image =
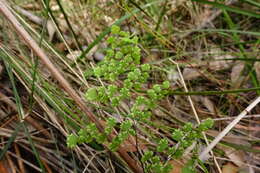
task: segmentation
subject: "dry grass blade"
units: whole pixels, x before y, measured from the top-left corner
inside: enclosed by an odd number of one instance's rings
[[[206,0],[198,0],[174,2],[167,0],[139,1],[133,2],[96,0],[92,1],[68,1],[64,0],[48,1],[42,0],[38,3],[28,0],[0,0],[0,155],[5,161],[0,163],[0,172],[82,172],[119,172],[126,173],[133,172],[158,173],[183,172],[205,172],[216,173],[230,171],[233,163],[238,171],[259,171],[260,156],[259,149],[259,118],[260,106],[256,106],[232,127],[228,124],[237,121],[238,115],[260,94],[259,45],[258,16],[259,3],[252,0],[225,0],[221,2],[214,2]],[[197,157],[215,138],[220,138],[216,144],[211,144],[211,148],[204,158],[210,157],[205,163]],[[120,149],[113,147],[123,140],[126,131],[132,133],[120,145]],[[22,119],[23,125],[19,121],[20,109],[24,112]],[[129,61],[136,58],[139,62],[134,64]],[[225,132],[222,132],[227,126],[231,128]],[[129,69],[122,73],[122,67]],[[226,133],[222,139],[217,136]],[[137,82],[131,72],[138,77]],[[79,51],[80,45],[85,51]],[[89,141],[88,135],[94,138]],[[119,35],[129,35],[124,38]],[[170,165],[175,166],[171,171]],[[1,166],[8,168],[1,170]],[[132,46],[131,40],[136,43]],[[113,44],[115,38],[119,39]],[[108,58],[112,63],[107,63]],[[112,132],[108,132],[111,126]],[[17,130],[19,125],[22,129]]]
[[[257,97],[249,106],[234,119],[220,134],[209,144],[207,148],[204,149],[201,153],[199,157],[201,160],[205,160],[207,159],[207,155],[221,140],[238,122],[254,108],[260,101],[260,97]]]
[[[46,66],[50,71],[55,79],[59,81],[60,84],[69,95],[73,98],[80,108],[84,111],[91,121],[95,123],[99,130],[103,130],[102,126],[98,120],[94,115],[86,106],[83,101],[75,91],[70,85],[64,78],[59,71],[51,62],[43,51],[31,37],[19,23],[12,13],[10,11],[6,2],[7,1],[1,0],[0,3],[0,9],[1,11],[4,15],[12,24],[18,33],[33,50],[39,57]],[[121,147],[118,151],[121,156],[133,171],[138,172],[142,172],[142,171],[141,167],[137,164],[137,162],[132,159]]]
[[[190,104],[195,117],[198,124],[202,123],[201,122],[199,118],[198,114],[196,110],[192,100],[190,95],[189,97],[188,95],[188,99]],[[185,92],[188,92],[188,90],[184,79],[179,67],[178,63],[177,63],[173,61],[172,62],[176,64],[181,80],[181,82],[182,82],[185,89]],[[213,156],[214,160],[215,163],[219,173],[221,173],[221,170],[219,165],[216,159],[215,158],[214,154],[211,150],[210,153]],[[203,137],[207,145],[209,145],[209,143],[206,135],[204,134],[206,133],[203,133]]]

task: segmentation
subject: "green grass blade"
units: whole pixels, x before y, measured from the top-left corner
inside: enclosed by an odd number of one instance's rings
[[[257,7],[260,8],[260,3],[256,1],[252,0],[241,0],[239,1],[245,2],[252,5]]]
[[[219,59],[215,61],[227,60],[228,62],[228,60],[237,61],[252,61],[250,62],[260,61],[260,59],[252,58],[227,58],[223,59]]]
[[[158,30],[162,21],[163,17],[166,13],[167,11],[167,6],[166,8],[168,1],[169,0],[165,1],[165,2],[162,8],[158,21],[156,25],[155,30],[156,32]]]
[[[49,2],[49,0],[41,0],[44,2],[42,2],[45,9],[44,9],[45,11],[44,12],[49,15],[49,16],[52,20],[57,29],[58,32],[63,41],[67,44],[68,44],[64,36],[62,31],[61,30],[60,26],[50,7]]]
[[[119,25],[125,20],[129,18],[134,14],[140,11],[139,9],[137,9],[133,10],[130,14],[127,14],[122,17],[115,22],[110,26],[105,29],[104,30],[100,35],[99,33],[99,36],[90,44],[89,45],[81,54],[78,58],[77,56],[77,60],[83,59],[88,52],[103,39],[106,35],[110,33],[111,27],[113,25]],[[162,0],[159,1],[155,1],[151,3],[145,5],[141,8],[144,9],[150,7],[150,6],[155,4],[161,2]],[[163,0],[164,1],[166,0]]]
[[[221,144],[231,147],[237,150],[240,150],[248,152],[256,153],[260,153],[260,150],[258,149],[256,149],[252,147],[249,145],[250,146],[246,145],[239,145],[237,144],[224,141],[221,141]]]
[[[259,87],[259,82],[256,75],[256,72],[253,67],[249,62],[247,62],[245,63],[246,67],[246,71],[248,72],[252,82],[255,87]],[[233,29],[237,27],[230,16],[226,10],[223,11],[224,17],[230,29]],[[238,44],[238,47],[240,52],[239,57],[242,58],[248,58],[246,54],[244,53],[245,51],[245,49],[243,45],[242,44]],[[232,36],[234,37],[232,37],[235,42],[240,42],[240,37],[237,33],[233,33]],[[259,96],[260,94],[260,90],[256,91]]]
[[[20,121],[22,121],[25,117],[22,105],[20,98],[20,97],[16,88],[16,86],[12,70],[12,68],[8,63],[7,61],[4,61],[5,65],[6,68],[11,82],[14,95],[15,95],[15,99],[19,116],[20,117]],[[30,135],[28,132],[27,128],[24,123],[21,123],[25,131],[25,133],[33,150],[34,154],[41,169],[44,173],[46,172],[44,167],[40,159],[39,154],[35,147]]]
[[[112,26],[108,27],[100,34],[98,36],[94,41],[90,44],[89,45],[81,54],[77,59],[77,60],[82,59],[83,59],[88,52],[103,39],[106,35],[110,33],[111,27]],[[114,23],[112,24],[114,25],[118,25],[120,24],[125,20],[132,16],[132,14],[127,14],[129,15],[126,15],[122,17]],[[136,12],[140,10],[135,10],[135,12]]]
[[[255,13],[251,11],[249,11],[242,9],[238,8],[225,5],[220,3],[214,2],[203,0],[191,0],[195,2],[199,2],[205,4],[211,5],[215,7],[220,9],[229,11],[240,14],[249,16],[251,17],[260,18],[260,14],[259,13]]]
[[[153,19],[152,16],[151,16],[143,9],[142,8],[142,7],[137,4],[137,3],[132,0],[129,0],[130,4],[134,4],[132,5],[134,6],[142,12],[148,17],[152,19]]]
[[[22,122],[18,122],[17,126],[16,126],[14,131],[11,136],[8,140],[6,145],[4,146],[2,150],[0,150],[0,160],[2,160],[5,154],[8,150],[12,144],[15,140],[17,136],[17,135],[20,130],[22,126]]]
[[[78,40],[77,36],[74,31],[71,24],[70,23],[67,15],[61,3],[60,4],[60,0],[56,0],[57,3],[61,11],[68,26],[71,32],[74,39],[79,50],[83,51],[82,46],[81,46],[79,41]]]
[[[240,93],[252,91],[260,91],[260,87],[256,87],[254,88],[240,89],[232,90],[216,91],[192,91],[188,92],[176,91],[171,91],[170,90],[169,95],[205,95],[203,96],[208,95],[216,95],[231,94]]]
[[[33,151],[34,155],[35,156],[38,163],[41,168],[41,170],[43,173],[47,172],[46,171],[40,158],[40,155],[37,150],[32,139],[27,127],[25,123],[22,123],[23,128],[26,135],[29,141],[29,143]]]
[[[33,107],[34,102],[33,99],[35,88],[35,84],[37,75],[37,71],[39,63],[39,59],[38,58],[34,58],[33,60],[32,58],[32,80],[33,78],[31,89],[31,93],[29,97],[29,111],[27,112],[31,112]],[[46,26],[44,26],[41,32],[39,43],[40,48],[42,45],[44,30],[45,27],[46,29]],[[46,21],[45,24],[47,24]]]
[[[219,32],[232,33],[236,33],[245,35],[260,36],[260,32],[249,31],[245,31],[230,29],[198,29],[198,30],[196,29],[194,30],[189,30],[188,32],[192,31],[193,32]]]
[[[13,91],[14,94],[17,107],[18,115],[19,115],[19,119],[20,121],[24,119],[25,116],[23,110],[22,104],[20,98],[20,97],[16,88],[14,77],[12,72],[12,68],[11,67],[7,61],[4,61],[5,66],[10,79]]]
[[[56,98],[42,88],[37,85],[35,85],[35,92],[41,97],[45,99],[47,103],[51,105],[54,110],[60,115],[62,116],[62,117],[68,125],[69,125],[74,129],[79,129],[79,127],[78,123],[69,116],[67,115],[71,115],[67,108],[64,106],[59,102],[57,102],[62,100]],[[0,54],[3,60],[8,62],[13,68],[17,73],[18,75],[23,77],[23,81],[24,79],[30,87],[32,84],[32,80],[29,76],[29,75],[25,73],[22,69],[23,69],[19,64],[11,59],[12,57],[2,46],[0,50]]]

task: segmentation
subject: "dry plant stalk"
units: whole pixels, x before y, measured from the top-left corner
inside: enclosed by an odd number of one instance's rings
[[[13,26],[18,34],[19,35],[23,38],[30,48],[36,53],[43,63],[50,71],[53,77],[58,81],[60,85],[70,96],[81,109],[88,117],[92,122],[96,124],[97,128],[102,132],[103,131],[103,127],[102,125],[92,112],[90,111],[81,98],[70,85],[67,80],[63,77],[61,73],[52,63],[44,52],[32,38],[29,34],[22,26],[11,12],[9,9],[10,8],[6,1],[4,0],[0,0],[0,11],[9,21]],[[121,147],[117,150],[120,155],[128,165],[134,172],[142,173],[143,171],[137,161],[130,157],[126,151]],[[108,140],[112,140],[112,136],[108,136]]]
[[[188,95],[188,100],[191,106],[193,112],[195,116],[197,123],[200,124],[201,122],[198,115],[192,100],[190,95],[189,97]],[[178,70],[178,71],[181,81],[183,84],[185,91],[186,92],[188,92],[188,88],[187,87],[184,79],[180,69],[178,63],[177,63],[172,60],[171,60],[176,66]],[[209,151],[211,155],[212,155],[216,166],[219,173],[223,173],[222,172],[218,163],[215,157],[213,152],[211,150]],[[204,132],[202,133],[203,135],[203,137],[208,147],[209,143],[208,140]]]
[[[199,157],[199,159],[204,160],[208,159],[207,158],[208,153],[216,146],[219,142],[233,127],[246,115],[260,102],[260,96],[258,96],[250,105],[235,118],[221,133],[206,147],[201,153]]]

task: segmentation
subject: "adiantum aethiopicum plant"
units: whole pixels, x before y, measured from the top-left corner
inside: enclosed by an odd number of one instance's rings
[[[111,35],[106,41],[109,47],[106,51],[106,55],[103,61],[93,68],[93,74],[97,79],[106,81],[106,85],[95,86],[87,90],[85,96],[88,101],[100,103],[115,109],[120,105],[120,102],[127,100],[132,101],[130,112],[125,115],[122,115],[124,120],[120,122],[115,118],[111,117],[105,118],[106,123],[105,126],[104,133],[100,133],[95,124],[91,123],[87,124],[75,134],[68,135],[67,144],[70,147],[74,147],[79,144],[85,143],[89,143],[94,141],[101,144],[106,143],[111,151],[116,151],[118,148],[130,135],[135,136],[137,132],[133,129],[134,124],[141,124],[145,123],[150,124],[150,120],[152,115],[152,110],[156,108],[158,102],[167,96],[170,86],[170,82],[166,80],[160,84],[153,84],[151,88],[147,89],[143,87],[148,81],[152,67],[150,64],[140,64],[141,58],[141,51],[138,45],[138,37],[130,35],[128,32],[121,31],[119,27],[115,25],[111,27]],[[185,150],[202,136],[202,132],[212,127],[213,121],[209,119],[196,126],[195,126],[190,123],[185,124],[181,129],[172,129],[172,140],[176,141],[177,144],[173,146],[170,145],[169,139],[151,139],[157,143],[156,149],[155,147],[145,151],[139,161],[144,165],[145,172],[166,173],[170,171],[173,167],[167,162],[171,159],[181,158]],[[110,135],[115,127],[119,129],[117,134],[110,143],[107,140],[107,136]],[[167,159],[160,157],[162,155],[167,156]]]

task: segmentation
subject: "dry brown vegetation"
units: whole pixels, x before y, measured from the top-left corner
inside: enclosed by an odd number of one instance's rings
[[[259,2],[252,0],[218,2],[226,5],[220,6],[200,0],[188,1],[183,0],[175,1],[162,0],[156,1],[149,0],[139,1],[73,0],[69,1],[63,0],[50,1],[48,9],[48,1],[16,0],[10,1],[0,0],[1,4],[8,4],[10,11],[20,23],[19,27],[27,31],[34,42],[24,41],[25,36],[14,27],[8,18],[0,7],[0,173],[63,172],[130,172],[145,150],[155,146],[152,136],[169,139],[173,145],[177,143],[169,138],[171,129],[180,127],[187,122],[197,123],[211,117],[215,122],[214,127],[206,132],[206,138],[210,144],[239,114],[259,96],[260,92],[260,29],[260,6]],[[159,105],[153,112],[152,122],[155,126],[144,125],[147,131],[139,130],[138,136],[127,139],[116,154],[94,143],[81,145],[73,149],[69,149],[66,144],[66,138],[69,134],[78,130],[91,120],[100,126],[104,126],[104,117],[116,117],[119,121],[123,118],[119,113],[129,112],[129,103],[123,101],[116,111],[104,105],[85,100],[84,94],[88,88],[95,86],[99,82],[91,74],[91,70],[98,62],[102,61],[105,55],[104,50],[107,46],[105,40],[109,34],[109,28],[116,22],[124,30],[139,35],[142,54],[142,63],[154,64],[151,78],[147,84],[148,89],[152,83],[160,83],[164,80],[169,80],[171,84],[171,93]],[[217,144],[212,151],[215,154],[205,161],[204,165],[208,172],[221,172],[225,173],[246,172],[254,173],[260,171],[260,138],[259,127],[260,106],[256,103],[248,113],[239,120]],[[192,151],[198,148],[188,147],[182,159],[169,161],[174,167],[171,173],[179,173],[191,156]],[[198,154],[208,146],[203,138],[199,140]],[[204,167],[198,164],[196,168],[196,172],[205,172]],[[158,154],[165,160],[165,156]],[[135,172],[142,171],[135,168]],[[31,45],[38,45],[38,48]]]

